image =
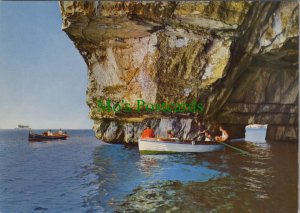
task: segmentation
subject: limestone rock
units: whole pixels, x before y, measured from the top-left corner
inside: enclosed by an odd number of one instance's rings
[[[299,7],[297,2],[177,2],[101,2],[73,2],[61,1],[62,28],[73,41],[88,66],[88,78],[87,103],[90,108],[90,117],[95,121],[94,128],[97,137],[107,142],[136,142],[145,124],[150,122],[158,135],[165,136],[166,129],[173,128],[181,138],[188,139],[197,138],[199,123],[204,121],[214,129],[221,123],[226,125],[233,138],[244,136],[246,125],[255,123],[286,126],[294,128],[298,126],[298,13]],[[127,102],[135,110],[137,106],[137,100],[143,100],[149,104],[170,103],[189,103],[194,100],[203,103],[205,111],[196,113],[171,113],[167,112],[153,113],[142,111],[99,112],[97,100],[109,100],[115,103]],[[291,134],[284,134],[273,137],[280,140]]]

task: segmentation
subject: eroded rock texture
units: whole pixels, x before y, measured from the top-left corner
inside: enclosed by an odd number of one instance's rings
[[[87,103],[90,108],[90,116],[94,121],[94,129],[97,137],[108,142],[135,142],[147,122],[151,122],[158,135],[165,136],[167,129],[173,128],[179,136],[186,139],[197,138],[199,123],[204,121],[213,128],[222,123],[228,128],[232,138],[243,137],[245,133],[245,126],[249,124],[269,124],[267,140],[297,140],[298,132],[298,2],[157,2],[75,2],[61,1],[60,5],[63,23],[62,28],[73,41],[83,57],[88,67],[88,76]],[[116,102],[124,100],[136,109],[136,99],[142,99],[148,103],[189,103],[194,99],[204,104],[204,113],[179,113],[119,112],[98,112],[97,103],[98,99],[105,100],[110,99]]]

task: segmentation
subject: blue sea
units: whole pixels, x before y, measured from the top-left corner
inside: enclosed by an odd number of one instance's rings
[[[122,145],[112,145],[103,143],[95,138],[92,130],[67,130],[70,135],[70,139],[58,141],[29,143],[27,139],[29,133],[25,130],[0,130],[0,213],[52,212],[56,213],[77,212],[199,212],[255,212],[286,213],[297,212],[298,206],[298,195],[297,191],[298,177],[298,143],[266,142],[264,138],[266,129],[247,129],[247,142],[235,142],[230,144],[252,153],[248,156],[243,156],[233,149],[227,148],[223,151],[211,153],[159,155],[140,155],[136,147],[126,147]]]

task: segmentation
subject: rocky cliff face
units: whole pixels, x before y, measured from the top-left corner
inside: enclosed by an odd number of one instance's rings
[[[90,116],[94,121],[94,130],[98,138],[108,142],[136,142],[146,123],[150,122],[159,136],[165,136],[167,129],[172,129],[183,139],[197,138],[200,122],[204,122],[212,128],[223,123],[233,137],[244,137],[246,124],[269,124],[267,140],[297,140],[298,128],[298,2],[126,2],[75,2],[61,1],[62,28],[73,41],[83,57],[88,67],[88,76],[87,103],[90,108]],[[148,104],[173,103],[191,103],[194,99],[204,105],[204,111],[193,113],[150,112],[145,110],[126,112],[122,110],[118,112],[99,112],[97,100],[109,100],[115,103],[123,101],[130,104],[133,109],[137,108],[137,100],[143,100]]]

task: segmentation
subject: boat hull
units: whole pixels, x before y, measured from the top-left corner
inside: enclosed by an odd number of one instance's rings
[[[66,135],[60,135],[48,136],[35,134],[31,134],[28,136],[28,140],[31,142],[36,142],[50,140],[66,140],[68,136]]]
[[[139,139],[138,144],[140,153],[143,154],[147,154],[168,153],[194,153],[209,152],[220,151],[224,149],[224,145],[214,142],[196,142],[193,146],[192,142],[186,143],[188,142],[167,141],[161,141],[153,139]]]

